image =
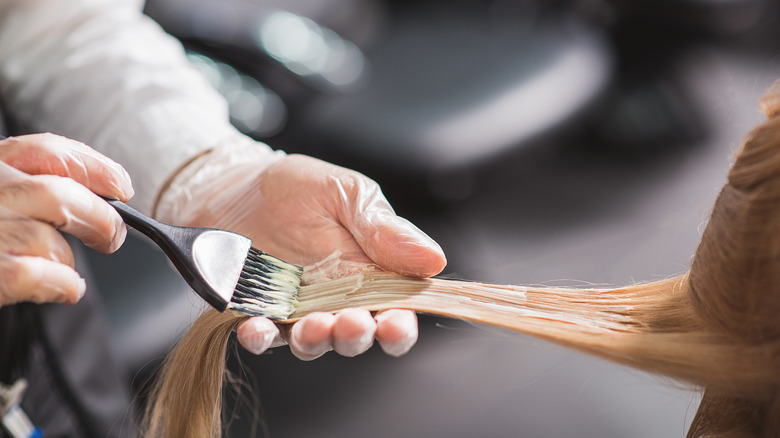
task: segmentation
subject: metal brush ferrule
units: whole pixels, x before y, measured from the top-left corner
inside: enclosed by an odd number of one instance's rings
[[[224,301],[226,305],[230,302],[244,266],[244,263],[252,243],[250,239],[231,232],[219,230],[205,232],[198,236],[193,243],[193,258],[198,271],[204,279]]]

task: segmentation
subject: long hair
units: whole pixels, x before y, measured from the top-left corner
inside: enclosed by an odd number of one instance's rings
[[[304,286],[300,293],[300,305],[290,322],[314,311],[334,311],[351,306],[375,310],[402,308],[487,324],[525,333],[632,367],[696,384],[706,392],[687,436],[691,437],[780,437],[780,301],[780,90],[776,85],[761,101],[768,119],[747,136],[717,200],[688,274],[664,280],[614,289],[580,289],[507,286],[441,279],[414,279],[372,270],[348,277]],[[145,421],[147,436],[184,437],[217,437],[221,435],[220,411],[226,344],[231,332],[242,317],[208,311],[197,321],[169,357],[154,390]]]

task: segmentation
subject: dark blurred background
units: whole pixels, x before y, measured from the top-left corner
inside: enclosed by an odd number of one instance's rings
[[[761,119],[757,99],[780,74],[780,8],[771,0],[397,0],[148,0],[146,12],[184,42],[194,62],[229,100],[233,122],[244,132],[279,149],[304,153],[359,170],[378,181],[399,214],[412,220],[441,244],[450,260],[444,275],[494,283],[575,285],[615,285],[659,279],[684,272],[697,245],[701,229],[741,138]],[[624,368],[524,336],[447,319],[422,316],[419,344],[403,358],[388,358],[377,346],[358,358],[346,359],[331,353],[311,363],[298,362],[285,347],[259,357],[239,351],[230,362],[240,362],[260,401],[258,436],[287,437],[683,437],[700,400],[695,388]],[[102,290],[120,358],[136,388],[141,387],[165,352],[197,315],[201,305],[154,248],[133,235],[114,257],[91,254],[97,286]],[[239,408],[229,436],[250,437],[253,414]]]

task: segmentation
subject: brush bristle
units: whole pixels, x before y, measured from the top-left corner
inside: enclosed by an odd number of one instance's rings
[[[252,316],[262,316],[275,320],[283,320],[293,313],[297,304],[297,297],[303,270],[300,266],[288,263],[254,248],[250,248],[245,263],[228,308],[237,313]]]

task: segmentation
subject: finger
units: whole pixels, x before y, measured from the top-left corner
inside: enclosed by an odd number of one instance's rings
[[[446,258],[440,246],[410,222],[388,211],[381,211],[372,217],[366,216],[361,222],[364,229],[364,234],[370,236],[363,245],[367,255],[378,265],[386,270],[408,276],[427,278],[440,273],[446,265]]]
[[[344,356],[351,357],[358,355],[366,351],[372,346],[377,327],[376,322],[367,310],[359,309],[345,309],[337,314],[333,330],[333,347],[336,352]]]
[[[290,349],[295,356],[302,360],[312,360],[321,356],[332,349],[332,335],[336,317],[329,313],[316,312],[308,315],[292,326],[289,341]]]
[[[395,214],[376,183],[362,175],[354,172],[340,175],[341,212],[339,214],[342,222],[352,234],[363,250],[375,263],[384,269],[404,275],[425,278],[438,274],[446,264],[446,258],[440,246],[432,239],[410,222]]]
[[[237,337],[240,344],[248,351],[256,355],[261,354],[271,347],[274,341],[279,335],[279,330],[275,324],[267,318],[259,317],[252,317],[242,322],[237,329]]]
[[[24,216],[48,223],[58,229],[73,235],[81,240],[88,246],[102,252],[112,253],[123,243],[126,236],[126,228],[120,216],[112,207],[82,185],[69,178],[50,175],[40,175],[32,176],[24,175],[3,183],[0,187],[0,205]]]
[[[418,323],[416,313],[406,310],[394,309],[378,313],[375,318],[377,325],[376,337],[380,345],[385,353],[392,356],[397,357],[407,353],[417,341],[418,337]]]
[[[0,260],[0,306],[21,302],[33,302],[37,303],[54,302],[72,304],[78,301],[83,295],[86,289],[86,283],[71,267],[39,257],[1,255]]]
[[[0,141],[0,160],[28,174],[49,174],[72,178],[94,192],[106,197],[128,201],[134,193],[129,175],[122,166],[101,154],[83,143],[50,133],[11,137]]]
[[[73,253],[62,234],[48,224],[31,219],[18,216],[14,218],[0,218],[0,253],[13,255],[42,257],[71,267],[75,267]]]

